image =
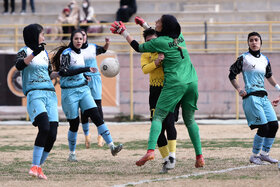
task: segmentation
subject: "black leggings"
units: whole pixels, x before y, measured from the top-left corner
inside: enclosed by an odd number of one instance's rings
[[[102,120],[104,120],[103,116],[102,103],[101,105],[102,101],[100,100],[94,100],[97,106],[99,113],[100,116]],[[89,122],[88,117],[89,116],[85,116],[81,111],[81,120],[82,124],[88,123]]]
[[[86,118],[90,117],[90,118],[92,121],[97,127],[103,124],[104,124],[104,122],[100,115],[97,107],[93,108],[92,108],[84,111],[83,116]],[[77,132],[78,131],[79,123],[79,117],[78,117],[74,119],[68,119],[70,126],[69,130],[73,132]]]
[[[49,133],[45,146],[44,151],[49,152],[50,152],[53,146],[55,141],[56,141],[57,134],[58,122],[50,122],[50,129]]]
[[[170,140],[176,140],[177,136],[177,132],[175,126],[175,124],[174,113],[169,113],[167,117],[164,120],[162,124],[162,129],[157,142],[158,147],[162,147],[167,145],[168,144],[167,139]],[[166,140],[165,132],[165,130],[167,134],[167,138]]]
[[[47,113],[45,111],[37,116],[36,117],[33,123],[34,126],[37,126],[39,131],[38,132],[35,142],[35,146],[44,147],[44,151],[49,152],[52,148],[56,140],[57,132],[58,122],[49,122]]]
[[[276,134],[278,130],[278,121],[271,121],[266,124],[262,125],[251,125],[251,129],[258,128],[257,134],[261,137],[271,138],[275,138]]]

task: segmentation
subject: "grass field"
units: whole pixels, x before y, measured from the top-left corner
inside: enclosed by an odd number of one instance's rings
[[[150,125],[146,124],[138,125],[131,124],[127,125],[108,125],[115,142],[124,144],[124,148],[117,156],[113,157],[110,152],[107,146],[101,148],[96,145],[96,128],[91,125],[92,144],[90,149],[85,149],[84,142],[81,126],[79,131],[76,154],[79,162],[75,163],[71,163],[67,162],[68,152],[67,136],[68,126],[63,124],[59,127],[57,140],[53,149],[47,161],[43,166],[43,170],[48,177],[48,181],[43,181],[29,176],[28,171],[31,165],[33,144],[38,129],[31,126],[0,126],[0,186],[86,186],[180,186],[280,186],[280,173],[277,166],[269,164],[260,166],[256,166],[249,163],[248,160],[251,153],[252,141],[255,131],[250,131],[247,125],[200,125],[200,130],[202,142],[203,152],[206,164],[204,168],[194,168],[195,158],[194,150],[188,136],[187,131],[184,125],[176,125],[178,134],[176,168],[170,171],[166,174],[160,174],[162,159],[157,149],[155,160],[148,162],[143,167],[137,167],[135,163],[146,151],[148,134]],[[271,151],[271,156],[280,159],[280,141],[278,135],[274,145]]]

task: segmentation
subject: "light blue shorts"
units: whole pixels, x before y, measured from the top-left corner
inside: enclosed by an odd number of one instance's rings
[[[37,115],[38,115],[44,112],[47,112],[48,116],[50,122],[59,122],[58,115],[57,103],[58,104],[56,93],[54,91],[42,90],[32,90],[34,91],[30,91],[27,95],[27,109],[31,122],[33,123]]]
[[[262,125],[272,121],[277,121],[277,117],[272,105],[270,101],[267,97],[268,96],[261,97],[253,96],[249,96],[249,97],[243,100],[243,109],[249,126],[254,125]]]
[[[84,111],[92,108],[97,107],[92,96],[91,95],[90,88],[86,85],[81,87],[76,88],[62,89],[61,92],[61,98],[62,108],[65,115],[67,119],[74,119],[78,117],[79,115],[79,109],[80,107],[83,113]]]
[[[102,85],[101,76],[99,75],[93,75],[95,76],[90,76],[91,79],[88,83],[89,88],[90,86],[92,97],[93,95],[94,100],[101,100],[102,98]]]

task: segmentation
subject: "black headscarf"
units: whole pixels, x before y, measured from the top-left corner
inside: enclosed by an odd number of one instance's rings
[[[179,45],[178,47],[177,39],[179,36],[181,32],[181,28],[180,25],[177,20],[173,15],[162,15],[161,20],[162,24],[162,28],[161,32],[157,32],[157,35],[160,36],[168,36],[174,39],[174,42],[177,46],[179,51],[182,58],[183,60],[184,58],[184,57],[182,49]]]
[[[81,33],[82,35],[81,29],[76,29],[78,30],[73,31],[71,35],[70,42],[68,46],[78,54],[82,53],[81,52],[81,50],[74,47],[73,42],[73,38],[76,33]]]
[[[173,15],[162,15],[161,19],[162,25],[162,31],[157,33],[159,37],[160,36],[168,36],[174,39],[179,37],[180,33],[181,33],[181,29],[180,25],[177,20]]]
[[[25,27],[24,26],[23,35],[24,41],[26,46],[33,50],[33,51],[38,47],[39,43],[39,36],[43,29],[43,27],[41,25],[37,24],[31,24],[29,25]]]

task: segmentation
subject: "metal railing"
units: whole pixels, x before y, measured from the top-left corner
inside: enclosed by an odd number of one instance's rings
[[[266,22],[221,22],[217,23],[199,22],[184,22],[180,23],[182,28],[183,34],[187,38],[186,41],[189,52],[232,52],[235,50],[236,36],[243,38],[239,43],[239,49],[243,50],[247,48],[247,42],[244,36],[247,36],[248,32],[253,31],[252,27],[261,27],[261,31],[258,32],[262,35],[264,45],[261,50],[271,52],[280,50],[280,38],[276,38],[280,33],[280,21],[268,21]],[[24,46],[22,36],[23,24],[11,24],[7,25],[0,25],[0,49],[10,48],[11,50],[18,51],[20,47]],[[49,47],[53,47],[58,46],[61,42],[61,40],[53,40],[50,38],[61,38],[64,36],[70,36],[70,34],[56,33],[51,33],[50,31],[52,27],[74,26],[70,24],[43,24],[44,28],[46,28],[46,41]],[[98,41],[97,37],[112,36],[115,34],[110,33],[109,27],[112,23],[102,23],[100,24],[86,24],[84,25],[92,26],[101,25],[106,29],[101,33],[89,33],[89,39],[92,40],[97,40],[96,44],[103,44],[103,42]],[[121,36],[119,39],[111,40],[111,46],[119,46],[113,50],[117,52],[129,52],[129,47],[124,47],[128,44]],[[131,32],[130,34],[139,38],[143,41],[141,38],[143,29],[137,29],[137,32]],[[128,30],[135,29],[135,23],[126,23]],[[236,29],[234,28],[230,31],[223,31],[230,27],[236,26],[236,25],[241,27]],[[214,27],[219,27],[216,31],[212,31]],[[250,26],[250,29],[245,28]],[[153,23],[149,24],[153,26]],[[90,38],[94,36],[94,39]],[[222,40],[218,38],[223,38]]]

